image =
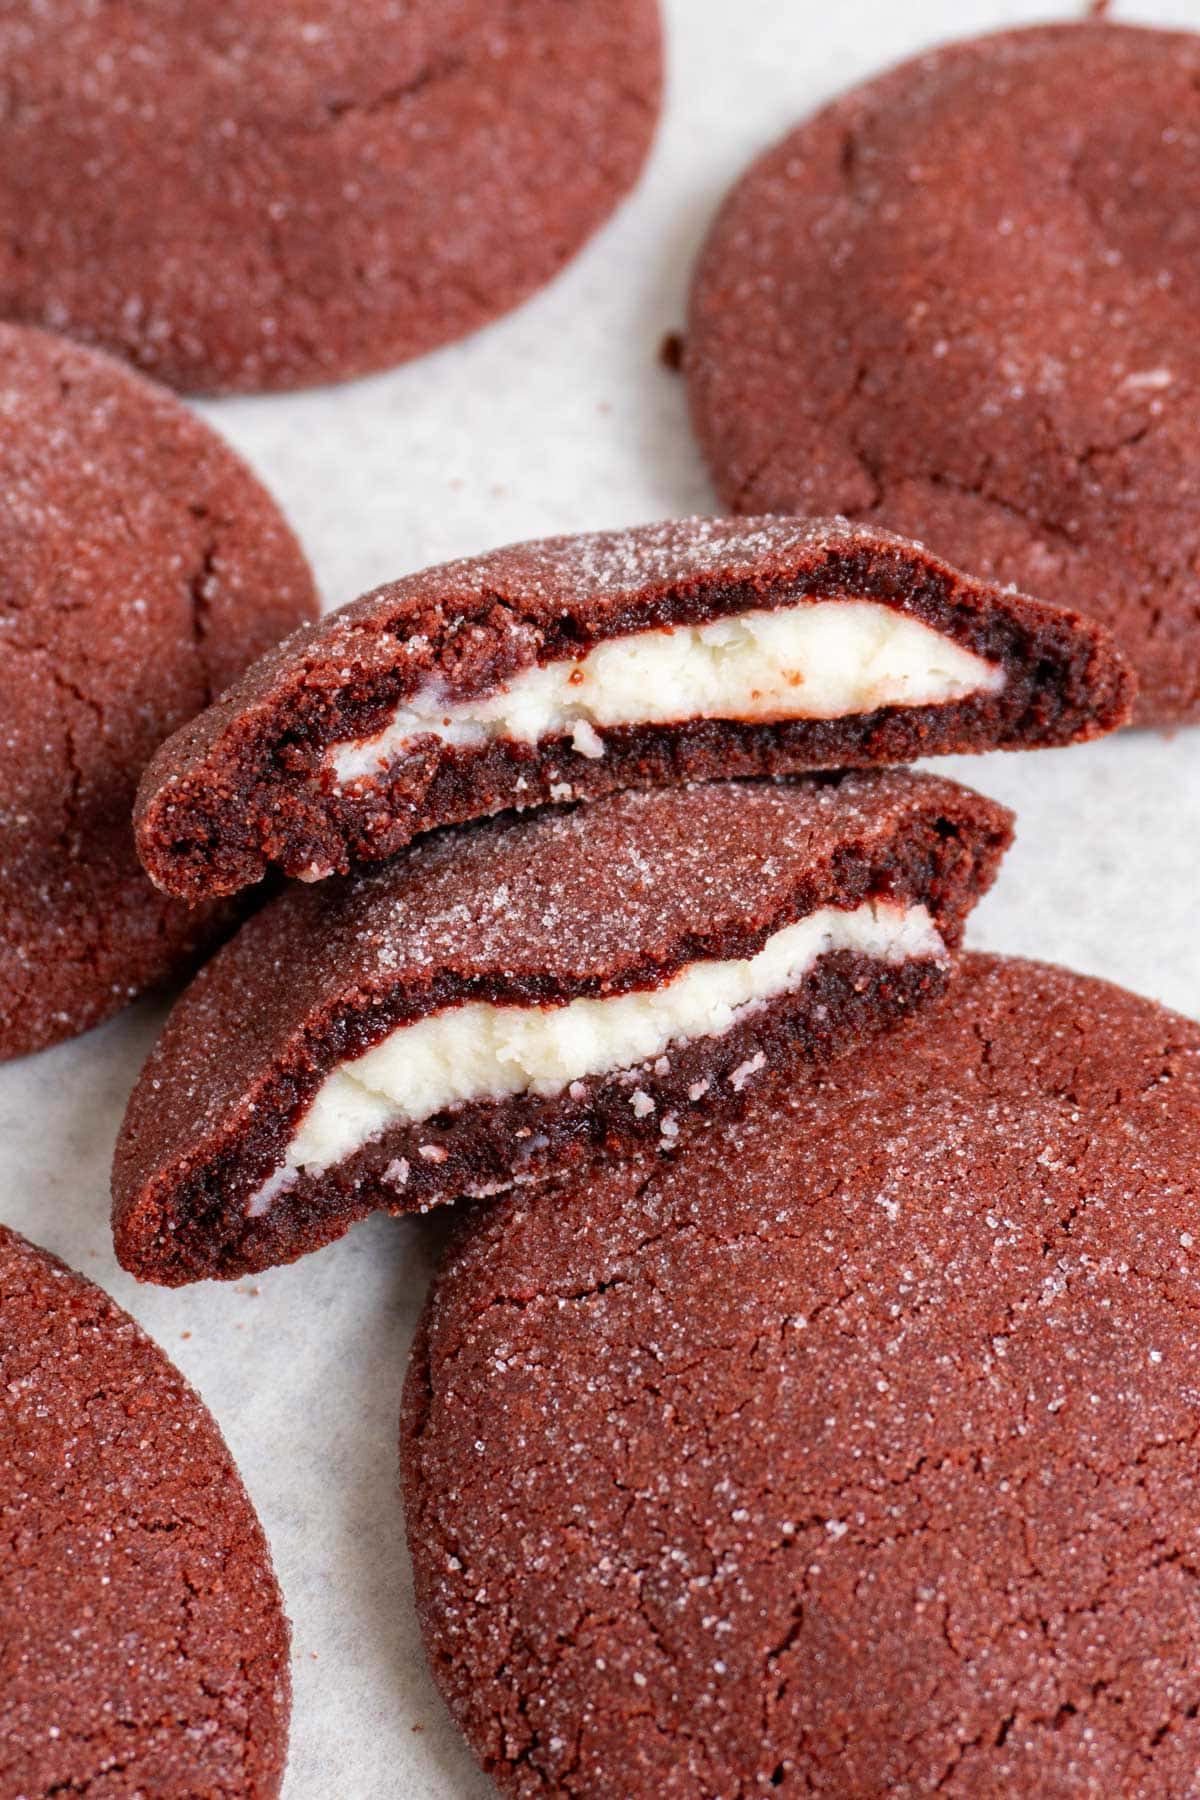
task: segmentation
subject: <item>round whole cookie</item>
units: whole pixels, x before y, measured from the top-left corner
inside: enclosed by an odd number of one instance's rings
[[[0,735],[0,1058],[21,1054],[84,1030],[187,962],[213,934],[222,915],[165,901],[140,871],[130,817],[140,772],[159,742],[211,700],[253,659],[316,609],[312,581],[299,547],[268,494],[221,440],[169,394],[97,353],[24,328],[0,325]]]
[[[675,1159],[612,1168],[550,1206],[508,1197],[466,1217],[433,1292],[406,1388],[402,1457],[418,1609],[436,1678],[476,1754],[508,1795],[739,1797],[760,1794],[1164,1797],[1192,1793],[1200,1754],[1200,1508],[1200,1342],[1200,1027],[1119,989],[1048,966],[977,957],[923,1021],[693,1139]]]
[[[951,45],[912,61],[836,101],[758,160],[725,202],[695,272],[686,356],[695,425],[723,498],[737,512],[842,513],[919,537],[962,568],[1092,612],[1114,629],[1141,676],[1140,723],[1200,721],[1200,502],[1195,481],[1200,353],[1194,325],[1200,294],[1200,134],[1195,121],[1200,36],[1092,22],[1023,30]]]
[[[0,1791],[19,1800],[87,1793],[113,1800],[267,1800],[278,1794],[285,1762],[290,1695],[288,1630],[264,1535],[219,1431],[201,1401],[154,1343],[98,1288],[0,1225],[0,1520],[5,1548],[0,1593]]]
[[[276,0],[227,0],[215,7],[174,0],[148,7],[48,0],[36,8],[6,7],[0,17],[4,99],[0,120],[0,313],[107,346],[184,391],[281,389],[357,375],[417,355],[487,323],[550,279],[604,220],[636,179],[655,127],[662,79],[657,0],[366,0],[352,8],[331,0],[282,7]]]

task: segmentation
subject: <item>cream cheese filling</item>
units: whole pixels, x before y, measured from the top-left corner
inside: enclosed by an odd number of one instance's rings
[[[532,744],[549,737],[570,736],[577,753],[593,759],[605,754],[600,729],[625,725],[670,723],[695,718],[766,722],[793,719],[831,719],[893,706],[947,704],[977,693],[995,693],[1004,686],[1005,671],[904,612],[875,602],[803,599],[780,608],[755,610],[698,625],[647,630],[600,642],[579,659],[560,660],[524,671],[494,693],[475,701],[447,703],[439,683],[428,684],[397,709],[390,723],[373,738],[333,745],[327,753],[327,763],[339,785],[379,772],[421,738],[433,737],[453,746],[478,747],[498,738]]]
[[[558,1006],[499,1005],[474,1001],[450,1007],[399,1027],[366,1053],[338,1065],[324,1080],[287,1147],[283,1163],[249,1201],[250,1216],[258,1216],[305,1171],[313,1174],[340,1162],[396,1124],[415,1124],[459,1103],[500,1099],[523,1093],[555,1095],[577,1080],[643,1064],[682,1040],[723,1036],[752,1009],[798,986],[823,954],[846,949],[894,964],[913,958],[945,960],[945,945],[926,908],[873,900],[851,910],[823,908],[773,934],[753,958],[694,961],[661,986],[602,999],[580,998]],[[651,1105],[639,1088],[630,1100]]]

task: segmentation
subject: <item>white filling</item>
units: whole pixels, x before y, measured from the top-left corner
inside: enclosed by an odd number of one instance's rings
[[[945,958],[945,946],[926,908],[876,901],[851,910],[823,908],[772,935],[752,959],[700,961],[686,966],[664,986],[603,999],[580,998],[559,1006],[498,1005],[472,1002],[450,1007],[397,1029],[371,1050],[338,1066],[327,1076],[289,1144],[283,1164],[253,1196],[248,1210],[256,1217],[305,1170],[315,1173],[340,1161],[397,1123],[417,1123],[458,1103],[501,1098],[527,1092],[552,1096],[583,1077],[641,1065],[681,1040],[723,1035],[753,1008],[798,986],[824,953],[847,949],[895,964],[911,958]],[[630,1097],[634,1112],[647,1097],[639,1090]],[[736,1073],[744,1081],[755,1069],[748,1063]]]
[[[327,761],[338,783],[378,772],[420,738],[433,736],[452,746],[480,746],[498,737],[533,744],[546,737],[569,735],[578,754],[594,759],[605,753],[597,727],[669,723],[692,717],[765,722],[799,718],[827,719],[869,712],[881,707],[943,704],[1004,687],[1004,671],[900,610],[873,602],[808,600],[693,626],[653,629],[603,641],[578,660],[561,660],[527,670],[493,694],[478,701],[447,703],[438,683],[430,683],[397,710],[390,724],[374,738],[332,746]]]

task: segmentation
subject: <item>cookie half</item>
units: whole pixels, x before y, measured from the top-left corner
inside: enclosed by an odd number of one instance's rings
[[[657,0],[358,0],[308,0],[299,8],[268,0],[227,0],[221,5],[110,8],[47,0],[36,9],[6,7],[0,19],[0,56],[7,102],[0,126],[0,313],[104,345],[184,391],[281,389],[342,378],[394,364],[465,334],[510,309],[555,275],[611,212],[638,176],[658,117],[662,61]]]
[[[733,1107],[771,1069],[827,1059],[943,989],[968,910],[990,883],[1011,831],[1007,811],[955,784],[900,771],[623,794],[580,808],[480,824],[427,839],[383,868],[344,883],[292,888],[246,924],[179,1001],[130,1101],[114,1163],[114,1230],[119,1260],[141,1278],[170,1283],[255,1270],[317,1248],[371,1210],[420,1211],[444,1200],[542,1180],[582,1161],[648,1144],[671,1150],[695,1118]]]
[[[220,439],[172,396],[103,356],[41,333],[0,325],[0,705],[4,751],[0,771],[0,1060],[83,1032],[189,963],[229,915],[165,902],[139,868],[130,817],[140,774],[155,748],[288,630],[317,612],[312,580],[301,550],[268,493]]]
[[[1132,678],[1107,633],[1080,618],[964,577],[914,544],[838,522],[688,520],[623,532],[529,543],[429,570],[375,591],[267,657],[216,706],[166,744],[148,769],[138,797],[137,836],[145,868],[164,891],[190,898],[239,890],[273,865],[310,880],[391,854],[424,831],[514,807],[592,798],[623,788],[909,760],[930,753],[1062,744],[1099,735],[1128,719]]]
[[[696,1136],[677,1158],[610,1167],[537,1209],[517,1194],[465,1216],[427,1308],[406,1390],[401,1456],[418,1607],[434,1675],[477,1757],[509,1796],[880,1795],[1187,1794],[1200,1758],[1200,1515],[1196,1401],[1200,1385],[1200,1026],[1106,984],[1035,964],[969,957],[946,999],[902,1031],[783,1093],[761,1094],[743,1120]]]
[[[5,1549],[0,1594],[0,1792],[28,1800],[81,1792],[107,1796],[220,1796],[222,1800],[271,1800],[281,1789],[290,1708],[289,1633],[265,1538],[230,1455],[208,1410],[155,1344],[103,1292],[52,1257],[0,1225],[0,1521]]]
[[[1200,721],[1200,505],[1194,480],[1200,359],[1194,324],[1200,296],[1200,146],[1190,125],[1200,73],[1200,36],[1095,22],[1032,28],[950,45],[912,60],[835,102],[759,158],[723,204],[693,278],[686,360],[696,430],[724,502],[735,512],[841,513],[917,536],[960,566],[1096,617],[1113,630],[1140,674],[1140,723]]]

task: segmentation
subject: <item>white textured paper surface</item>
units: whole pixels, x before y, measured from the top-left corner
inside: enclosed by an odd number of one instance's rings
[[[715,505],[687,429],[683,385],[657,362],[660,337],[681,322],[689,265],[716,202],[749,157],[822,100],[902,55],[946,37],[1073,10],[1012,0],[836,0],[669,0],[669,108],[646,179],[614,223],[548,292],[477,338],[382,378],[311,394],[210,404],[203,411],[252,460],[286,506],[313,559],[328,605],[430,562],[530,535],[623,525]],[[185,1370],[218,1416],[266,1526],[294,1629],[295,1706],[287,1800],[474,1800],[492,1791],[456,1739],[426,1673],[415,1628],[396,1481],[397,1413],[406,1352],[436,1249],[437,1226],[374,1219],[333,1249],[257,1280],[171,1292],[139,1288],[115,1267],[108,1232],[108,1163],[124,1100],[157,1026],[159,1012],[145,1005],[78,1042],[0,1070],[0,1216],[111,1289]],[[1200,1015],[1200,960],[1196,925],[1200,864],[1200,731],[1174,738],[1131,734],[1085,750],[962,762],[954,771],[1017,808],[1020,840],[972,932],[975,944],[1059,960]],[[1117,7],[1121,17],[1195,25],[1194,0]]]

